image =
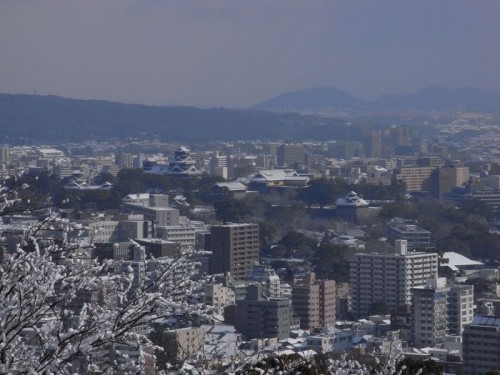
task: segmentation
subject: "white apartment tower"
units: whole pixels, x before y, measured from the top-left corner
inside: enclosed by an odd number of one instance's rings
[[[447,296],[450,290],[446,285],[446,278],[437,278],[433,277],[428,280],[425,286],[412,288],[413,328],[413,339],[415,347],[419,348],[428,347],[442,348],[447,331]]]
[[[350,262],[349,285],[352,302],[352,312],[356,318],[367,317],[374,302],[385,302],[391,310],[395,310],[397,307],[411,303],[411,288],[425,286],[426,280],[432,276],[437,275],[438,257],[437,253],[407,252],[407,240],[395,240],[395,253],[391,254],[369,253],[357,253]]]
[[[412,289],[412,322],[413,340],[414,346],[418,348],[427,347],[433,347],[442,348],[444,344],[446,335],[452,335],[461,336],[465,325],[469,324],[473,319],[473,285],[458,285],[446,286],[446,278],[436,278],[434,277],[429,279],[424,287],[417,287]]]
[[[448,333],[451,335],[462,335],[463,332],[466,325],[471,323],[474,317],[474,303],[473,299],[474,293],[474,285],[462,285],[456,284],[451,286],[448,296]]]

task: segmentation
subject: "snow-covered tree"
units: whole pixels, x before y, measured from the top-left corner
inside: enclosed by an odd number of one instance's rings
[[[192,276],[196,270],[191,251],[184,252],[175,259],[154,260],[141,257],[134,262],[108,260],[98,261],[92,254],[92,245],[83,239],[88,237],[88,228],[61,218],[50,212],[43,220],[30,228],[20,241],[15,252],[5,253],[0,266],[0,374],[101,373],[154,373],[154,348],[148,338],[149,324],[153,321],[192,309],[193,305],[188,306],[184,297],[193,289]],[[0,213],[11,212],[25,203],[18,191],[2,187],[0,194]],[[138,275],[136,268],[145,270],[144,275]]]

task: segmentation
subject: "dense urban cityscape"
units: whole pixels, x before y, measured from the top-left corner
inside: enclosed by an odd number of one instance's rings
[[[24,362],[34,365],[24,357],[41,351],[45,357],[35,368],[56,371],[90,372],[107,360],[127,372],[140,366],[139,372],[154,373],[158,371],[196,373],[247,372],[269,357],[311,361],[319,355],[355,362],[370,369],[386,365],[396,351],[407,366],[436,366],[437,371],[459,374],[481,374],[500,367],[496,344],[500,336],[500,291],[498,287],[500,180],[496,134],[489,115],[458,113],[430,139],[424,135],[426,127],[395,125],[363,130],[361,140],[301,141],[231,141],[183,145],[156,140],[100,141],[47,145],[2,145],[0,163],[3,178],[1,240],[3,310],[16,305],[21,311],[8,313],[2,329],[23,350],[17,350],[7,341],[1,347],[4,369]],[[34,316],[22,313],[24,300],[6,286],[13,280],[24,286],[20,272],[13,265],[35,252],[34,268],[41,259],[62,268],[52,281],[35,279],[49,289]],[[70,351],[62,338],[89,324],[89,309],[105,306],[121,315],[116,321],[132,315],[122,338],[112,328],[96,325],[96,332],[73,334],[81,343],[88,339],[97,350],[87,351],[73,343]],[[476,133],[459,143],[454,135],[469,131],[471,118],[485,123],[474,127]],[[84,268],[92,280],[66,281],[74,271]],[[91,338],[103,329],[110,333],[108,338]],[[138,341],[122,339],[132,333],[142,338]],[[45,339],[54,346],[47,352]],[[50,322],[59,321],[55,332]]]
[[[498,0],[326,0],[209,0],[0,0],[0,375],[500,375],[500,29]]]

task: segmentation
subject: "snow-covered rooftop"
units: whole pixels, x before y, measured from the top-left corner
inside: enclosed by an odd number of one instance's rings
[[[229,189],[231,191],[245,191],[247,188],[244,184],[238,181],[233,181],[231,182],[217,182],[216,185],[220,188],[225,187]]]
[[[446,265],[454,271],[459,271],[458,267],[463,266],[468,266],[483,265],[483,263],[481,262],[472,260],[458,253],[454,252],[445,252],[443,255],[443,259],[448,259],[448,263],[444,265]]]

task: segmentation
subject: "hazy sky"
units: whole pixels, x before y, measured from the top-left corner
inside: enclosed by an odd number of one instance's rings
[[[407,93],[435,83],[449,87],[470,86],[500,89],[500,0],[226,0],[0,0],[0,92],[52,94],[76,98],[99,99],[150,104],[176,104],[206,106],[247,107],[286,91],[319,86],[332,86],[364,98],[372,98],[383,93]]]

